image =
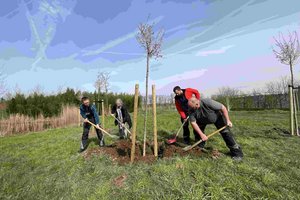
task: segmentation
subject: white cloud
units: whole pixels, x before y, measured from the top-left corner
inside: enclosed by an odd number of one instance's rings
[[[225,46],[219,49],[211,50],[204,51],[200,51],[196,53],[196,56],[207,56],[212,55],[223,54],[229,49],[235,46],[233,45],[228,45],[230,46]]]

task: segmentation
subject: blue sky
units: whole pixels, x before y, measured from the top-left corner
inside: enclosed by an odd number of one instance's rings
[[[0,67],[5,75],[7,88],[13,91],[16,86],[23,91],[29,91],[38,85],[46,92],[55,91],[59,88],[70,87],[85,90],[92,91],[98,70],[111,72],[111,92],[133,92],[135,82],[144,86],[145,74],[145,58],[143,49],[137,44],[135,37],[139,23],[147,21],[155,22],[156,29],[162,28],[166,31],[163,47],[163,58],[151,61],[150,83],[156,83],[159,94],[170,94],[174,85],[197,88],[203,93],[209,95],[215,92],[219,87],[230,86],[248,91],[254,88],[261,87],[267,82],[289,74],[288,67],[279,64],[272,54],[272,37],[280,32],[287,33],[294,30],[300,31],[300,8],[298,0],[241,0],[237,1],[219,0],[114,0],[107,1],[86,0],[2,0],[0,8]],[[296,66],[296,78],[299,78],[299,66]]]

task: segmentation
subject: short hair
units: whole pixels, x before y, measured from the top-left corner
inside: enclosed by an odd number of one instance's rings
[[[81,98],[81,102],[83,102],[87,100],[89,100],[89,98],[85,96]]]
[[[174,91],[181,90],[180,86],[175,86],[173,89],[174,94],[176,92]]]

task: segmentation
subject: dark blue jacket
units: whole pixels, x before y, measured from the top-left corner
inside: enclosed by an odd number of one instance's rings
[[[95,105],[86,106],[82,104],[80,106],[80,112],[81,116],[85,119],[87,118],[90,119],[94,119],[96,124],[99,124],[100,122],[99,116],[96,108]]]

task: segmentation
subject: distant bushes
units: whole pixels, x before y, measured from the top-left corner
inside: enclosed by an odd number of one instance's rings
[[[12,98],[5,102],[6,106],[6,112],[9,114],[19,114],[26,115],[32,117],[36,117],[42,115],[45,117],[51,117],[60,115],[62,111],[63,105],[69,105],[80,106],[80,98],[83,96],[88,96],[92,102],[95,102],[99,112],[102,105],[97,102],[103,100],[104,100],[106,110],[109,104],[113,105],[117,98],[121,98],[131,113],[133,110],[133,95],[122,93],[123,94],[108,93],[107,95],[103,93],[98,94],[96,93],[84,92],[78,91],[76,92],[72,89],[67,89],[66,91],[53,95],[48,95],[36,93],[31,94],[27,96],[23,94],[17,94]]]

